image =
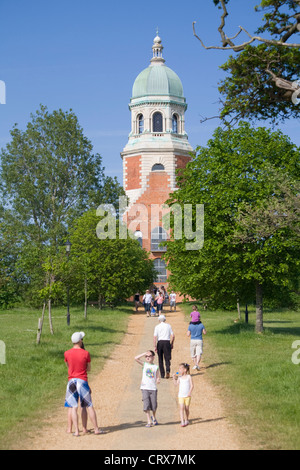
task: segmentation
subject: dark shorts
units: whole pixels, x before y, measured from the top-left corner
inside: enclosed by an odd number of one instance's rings
[[[144,406],[143,410],[146,412],[146,411],[150,411],[150,410],[155,412],[157,408],[157,390],[142,390],[142,399]]]

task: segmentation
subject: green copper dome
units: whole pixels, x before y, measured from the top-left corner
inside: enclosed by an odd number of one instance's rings
[[[163,64],[156,65],[151,65],[142,71],[135,80],[132,91],[132,99],[152,95],[168,95],[183,98],[183,87],[181,81],[176,73],[168,67]]]

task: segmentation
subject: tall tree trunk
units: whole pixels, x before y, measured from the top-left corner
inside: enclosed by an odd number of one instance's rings
[[[241,316],[240,305],[239,299],[237,299],[237,304],[238,316],[239,320],[241,320]]]
[[[262,333],[264,329],[263,326],[263,290],[262,286],[258,281],[256,284],[256,332],[258,333]]]
[[[40,318],[39,319],[38,329],[37,336],[37,344],[40,344],[40,341],[42,333],[43,326],[44,320],[45,311],[46,307],[46,301],[44,301],[42,313],[42,317]]]
[[[51,298],[49,298],[48,303],[49,320],[50,330],[51,335],[53,335],[54,334],[52,321],[51,306]]]
[[[84,312],[84,318],[87,319],[87,304],[88,300],[87,289],[87,277],[85,277],[85,281],[84,286],[85,295]]]
[[[98,307],[100,311],[102,308],[103,303],[103,299],[101,294],[100,292],[98,299]]]

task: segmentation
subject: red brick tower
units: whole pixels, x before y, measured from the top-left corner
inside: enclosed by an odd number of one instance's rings
[[[161,257],[166,248],[161,247],[160,242],[168,238],[168,231],[164,229],[161,215],[168,210],[162,207],[168,199],[170,193],[176,190],[176,170],[185,167],[191,157],[192,148],[189,143],[185,128],[185,113],[187,106],[183,93],[182,83],[176,73],[165,65],[165,61],[162,56],[163,47],[160,39],[157,35],[154,40],[153,51],[153,57],[149,66],[139,74],[134,83],[129,108],[131,112],[131,130],[127,144],[121,154],[123,161],[123,171],[124,187],[130,202],[129,208],[126,215],[128,227],[136,234],[145,249],[150,252],[154,260],[158,275],[156,285],[167,287],[167,268]]]

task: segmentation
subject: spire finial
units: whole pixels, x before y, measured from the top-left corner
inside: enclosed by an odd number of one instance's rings
[[[154,43],[152,47],[153,53],[153,57],[151,60],[152,65],[154,65],[163,64],[165,61],[162,56],[162,52],[163,48],[161,41],[161,39],[158,34],[159,34],[159,31],[157,26],[157,34],[155,38],[154,39]]]

